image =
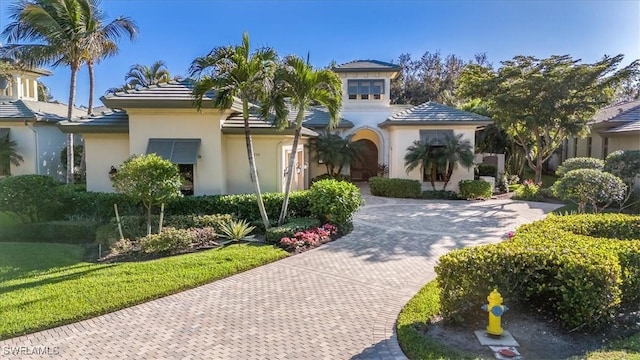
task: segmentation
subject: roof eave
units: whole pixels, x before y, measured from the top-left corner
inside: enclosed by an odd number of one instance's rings
[[[494,123],[490,120],[464,120],[466,121],[456,120],[449,121],[427,120],[422,121],[410,120],[404,121],[402,120],[386,120],[378,124],[378,127],[383,128],[394,126],[410,126],[433,125],[455,125],[464,126],[469,125],[484,126]]]
[[[87,133],[129,133],[129,125],[91,125],[79,123],[65,121],[57,123],[57,127],[64,133],[80,133],[78,134]]]
[[[295,135],[295,128],[280,130],[276,128],[251,128],[250,131],[252,135]],[[221,130],[223,134],[244,134],[244,127],[223,127]],[[311,137],[316,137],[320,135],[316,132],[307,128],[301,128],[301,135]]]

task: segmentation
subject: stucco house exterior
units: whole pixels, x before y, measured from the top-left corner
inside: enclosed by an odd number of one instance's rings
[[[601,159],[605,159],[609,153],[619,150],[640,150],[640,100],[636,100],[610,106],[600,109],[589,123],[590,133],[586,138],[571,138],[565,141],[562,151],[562,160],[575,157],[592,157]]]
[[[60,153],[66,146],[66,136],[55,124],[67,118],[67,105],[64,104],[38,101],[38,89],[37,82],[40,76],[47,76],[52,73],[43,69],[16,70],[6,76],[0,84],[0,138],[7,136],[17,143],[16,151],[25,160],[18,166],[11,164],[10,169],[10,175],[40,174],[52,176],[61,181],[64,177],[64,170],[60,163]],[[81,111],[77,109],[75,116],[80,116]]]
[[[253,186],[248,167],[240,102],[236,101],[228,110],[212,109],[211,94],[205,98],[201,112],[194,108],[191,94],[193,83],[187,79],[130,91],[110,94],[101,99],[109,110],[73,121],[62,121],[57,126],[64,132],[80,134],[84,137],[87,165],[87,190],[92,191],[114,191],[109,176],[110,167],[116,167],[133,154],[156,153],[178,164],[182,173],[189,175],[194,195],[253,192]],[[333,67],[343,82],[343,105],[340,122],[334,131],[343,136],[352,136],[352,141],[362,142],[369,150],[363,160],[343,171],[355,180],[365,180],[377,174],[378,164],[387,164],[390,177],[410,178],[423,181],[426,189],[428,184],[419,170],[405,173],[404,158],[406,149],[414,140],[423,140],[448,134],[461,134],[474,145],[475,130],[492,122],[488,118],[431,102],[416,106],[390,104],[390,83],[398,74],[400,68],[396,65],[374,60],[359,60]],[[314,161],[309,146],[311,140],[328,127],[329,113],[321,107],[312,107],[305,114],[301,142],[297,149],[292,149],[293,129],[280,131],[256,115],[251,116],[250,121],[260,182],[263,191],[282,191],[285,178],[286,158],[294,152],[296,158],[296,174],[292,189],[308,188],[310,179],[326,172],[325,166]],[[457,181],[474,178],[473,171],[460,168],[455,173],[448,189],[457,190]]]

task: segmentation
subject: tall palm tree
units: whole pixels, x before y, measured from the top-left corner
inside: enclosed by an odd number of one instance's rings
[[[241,44],[234,46],[222,46],[214,48],[208,55],[196,58],[190,66],[190,75],[197,79],[193,91],[195,105],[198,109],[202,108],[204,98],[211,90],[215,91],[213,97],[213,107],[221,109],[226,109],[230,108],[235,98],[241,99],[242,104],[246,145],[251,177],[254,183],[260,213],[266,229],[270,227],[268,216],[264,204],[261,193],[249,123],[249,109],[250,103],[263,99],[270,93],[273,87],[274,74],[277,66],[277,54],[272,48],[260,48],[252,52],[250,47],[248,34],[244,32]]]
[[[444,181],[443,190],[445,190],[450,180],[454,170],[460,165],[463,167],[468,169],[472,167],[474,163],[474,153],[472,143],[467,139],[463,139],[463,134],[458,134],[456,135],[447,135],[445,138],[444,145],[438,153],[440,157],[439,162],[444,164]]]
[[[348,166],[357,161],[361,160],[366,149],[361,143],[352,141],[353,134],[344,138],[337,134],[329,132],[325,132],[313,140],[311,144],[314,155],[314,160],[318,161],[324,164],[329,175],[334,176],[340,174],[345,166]]]
[[[105,25],[106,13],[98,7],[94,7],[93,18],[86,19],[87,25],[87,32],[90,34],[88,43],[85,48],[86,52],[85,56],[89,75],[89,80],[90,84],[88,106],[88,115],[92,114],[94,99],[95,82],[94,69],[95,64],[99,62],[104,58],[113,56],[118,53],[118,48],[117,41],[124,36],[128,36],[129,40],[134,40],[138,32],[138,28],[134,21],[127,17],[119,17]]]
[[[93,31],[98,29],[92,22],[96,20],[96,11],[99,7],[99,0],[20,0],[9,7],[9,17],[11,21],[2,32],[2,36],[10,43],[5,48],[5,53],[9,56],[20,60],[30,66],[37,66],[49,64],[55,67],[62,65],[70,66],[71,74],[67,118],[72,120],[75,97],[77,73],[83,63],[87,61],[87,50],[92,43]],[[68,134],[67,141],[67,163],[74,164],[73,134]],[[67,170],[67,183],[73,183],[74,179],[73,175],[74,167],[70,166]]]
[[[166,67],[166,65],[163,60],[158,60],[150,66],[138,64],[132,65],[125,77],[125,82],[134,88],[141,87],[146,87],[171,80],[170,74]]]
[[[437,147],[433,146],[430,142],[417,140],[408,147],[404,158],[405,162],[405,167],[407,174],[417,168],[422,169],[421,173],[429,171],[430,175],[430,181],[433,190],[436,190],[435,181],[439,163],[439,156],[437,153]]]
[[[292,154],[289,159],[285,184],[285,195],[278,222],[279,226],[283,224],[287,213],[290,192],[294,171],[295,155],[298,144],[305,112],[312,104],[319,104],[325,106],[330,116],[329,129],[334,128],[339,122],[339,113],[342,102],[342,92],[341,81],[337,74],[328,69],[316,70],[307,62],[296,56],[287,56],[276,73],[275,89],[272,96],[263,108],[263,116],[269,115],[265,112],[271,107],[276,109],[276,122],[280,128],[285,128],[290,125],[286,108],[285,101],[289,102],[297,113],[295,119],[295,132],[292,147]]]
[[[16,149],[17,145],[16,141],[10,139],[8,133],[5,137],[0,137],[0,175],[10,175],[10,165],[18,166],[24,161],[22,156],[17,153]]]

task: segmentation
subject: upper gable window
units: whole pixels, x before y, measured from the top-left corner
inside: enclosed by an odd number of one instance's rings
[[[348,98],[351,100],[379,100],[383,98],[385,93],[385,87],[384,89],[385,82],[381,79],[376,80],[348,80]]]

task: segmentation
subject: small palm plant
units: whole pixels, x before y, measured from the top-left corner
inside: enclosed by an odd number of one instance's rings
[[[8,133],[5,137],[0,137],[0,175],[10,175],[10,165],[19,166],[24,160],[22,156],[18,154],[16,149],[17,145],[16,141],[10,139]]]
[[[220,236],[230,240],[221,243],[223,244],[227,244],[231,242],[242,241],[240,240],[250,241],[255,237],[249,234],[255,229],[255,226],[251,226],[246,220],[240,219],[242,220],[232,220],[227,222],[223,224],[219,230],[220,232]]]

